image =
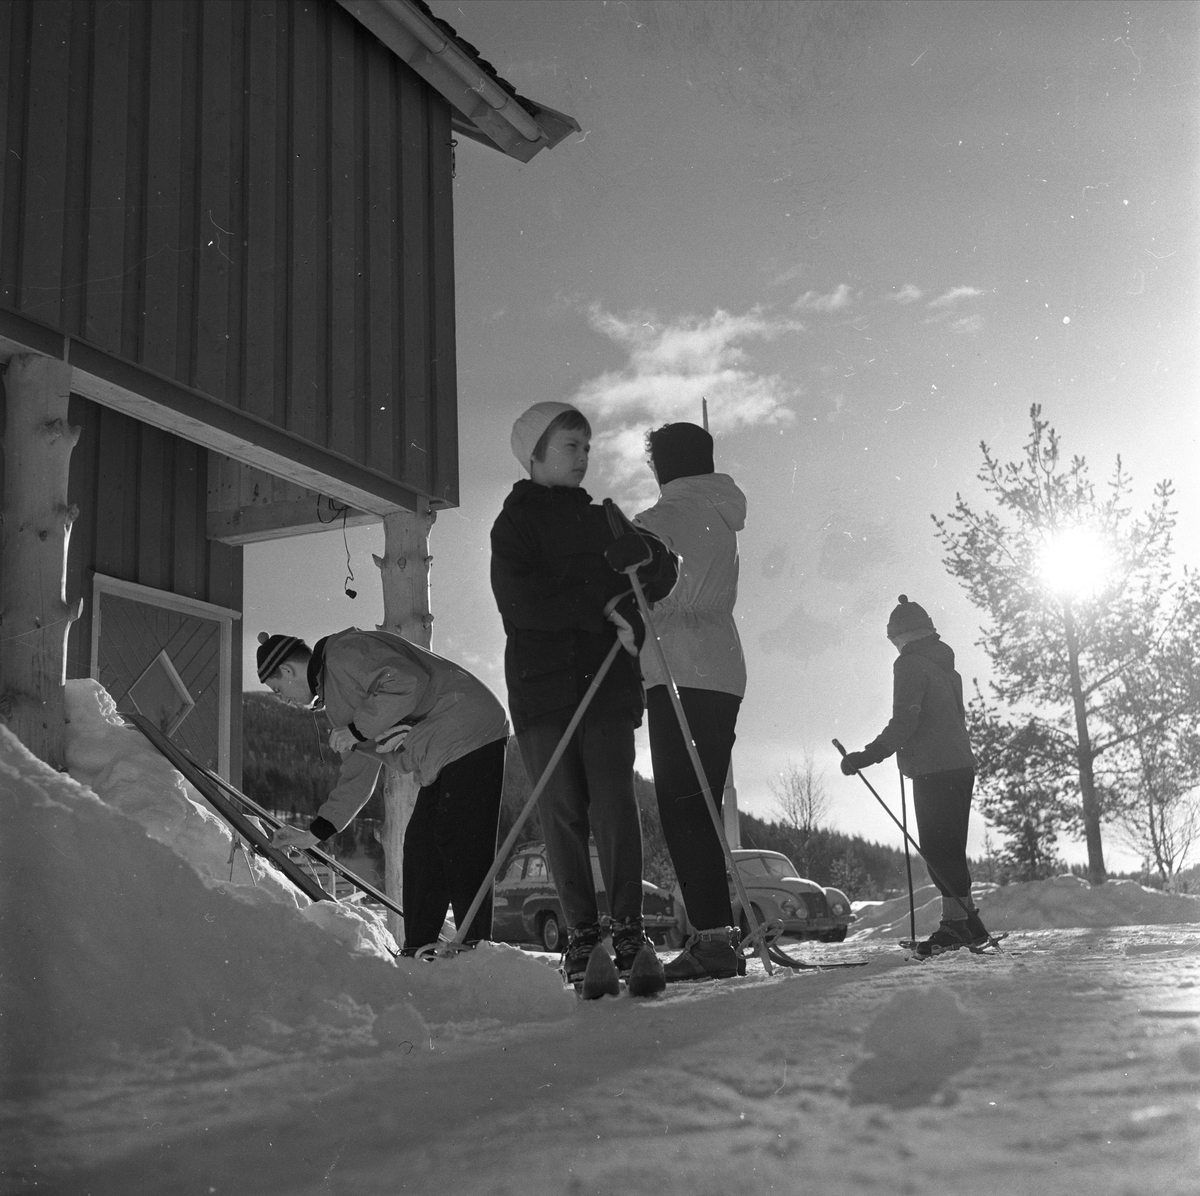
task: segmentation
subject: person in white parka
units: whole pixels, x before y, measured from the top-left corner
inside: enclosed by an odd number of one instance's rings
[[[660,487],[659,502],[634,517],[634,524],[652,533],[681,558],[679,580],[670,595],[656,603],[651,613],[652,633],[657,635],[680,695],[712,796],[720,808],[734,740],[737,714],[746,686],[745,662],[733,612],[737,596],[739,564],[737,534],[745,525],[746,497],[730,476],[714,471],[712,437],[705,429],[690,423],[670,423],[646,434],[651,464]],[[641,651],[655,787],[662,826],[694,932],[679,956],[665,967],[668,982],[730,977],[739,972],[724,854],[691,763],[656,655],[648,641]]]

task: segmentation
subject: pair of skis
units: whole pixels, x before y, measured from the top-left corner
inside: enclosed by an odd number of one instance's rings
[[[603,945],[598,943],[592,949],[582,982],[575,985],[578,995],[585,1000],[594,1000],[606,996],[620,996],[621,981],[614,961]],[[658,995],[666,989],[666,981],[662,966],[652,945],[646,944],[637,952],[625,984],[626,991],[630,997],[649,997]]]
[[[313,901],[337,901],[317,881],[314,876],[283,851],[272,845],[270,839],[251,817],[259,819],[273,829],[285,824],[214,772],[199,763],[170,739],[152,722],[139,714],[122,713],[123,718],[133,723],[158,751],[180,772],[236,834],[248,843],[254,852],[270,862],[297,888]],[[326,866],[357,889],[403,918],[403,909],[385,894],[342,865],[335,857],[315,847],[304,850],[303,855]]]
[[[927,955],[918,954],[917,949],[920,944],[917,940],[909,939],[902,939],[899,944],[902,948],[911,952],[911,957],[923,962],[964,949],[975,955],[987,957],[995,957],[1002,953],[998,946],[1001,941],[1008,937],[1008,932],[1003,932],[997,935],[989,935],[988,941],[980,944],[962,944],[958,947],[942,948],[936,950]]]

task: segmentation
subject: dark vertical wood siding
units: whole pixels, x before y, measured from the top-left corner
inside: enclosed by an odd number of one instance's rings
[[[83,429],[71,459],[68,500],[80,509],[69,542],[66,592],[69,601],[84,598],[82,617],[72,625],[68,640],[67,677],[89,677],[92,629],[92,576],[95,572],[237,610],[242,608],[242,548],[206,539],[206,523],[209,453],[200,447],[75,395],[70,398],[69,421]],[[233,622],[231,766],[237,768],[241,750],[241,623]]]
[[[440,502],[457,502],[450,109],[445,101],[332,0],[0,0],[0,303],[263,418]]]

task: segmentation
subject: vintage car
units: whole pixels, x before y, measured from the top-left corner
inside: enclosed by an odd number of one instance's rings
[[[820,885],[800,876],[797,868],[786,855],[774,851],[754,849],[734,849],[732,853],[753,911],[760,922],[780,921],[785,935],[834,942],[843,941],[854,917],[848,897],[839,889]],[[748,929],[748,921],[741,907],[731,877],[729,886],[734,915],[744,934]],[[675,894],[676,909],[683,931],[692,930],[678,889]]]
[[[549,868],[543,843],[531,843],[519,848],[506,870],[493,886],[493,938],[497,941],[537,943],[546,951],[560,951],[565,945],[566,923]],[[681,940],[672,895],[643,879],[643,915],[646,932],[655,943],[677,946]],[[591,861],[602,925],[608,920],[607,897],[600,874],[596,847],[591,845]]]

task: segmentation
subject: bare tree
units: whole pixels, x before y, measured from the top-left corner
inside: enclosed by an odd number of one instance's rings
[[[1200,738],[1195,734],[1157,734],[1152,731],[1139,734],[1136,740],[1136,773],[1128,781],[1134,799],[1122,808],[1119,823],[1123,839],[1159,872],[1165,885],[1171,887],[1174,877],[1184,866],[1190,851],[1200,838]]]
[[[775,799],[775,809],[784,824],[798,832],[804,841],[808,838],[828,813],[830,801],[824,786],[824,770],[817,770],[813,749],[805,747],[802,752],[799,765],[789,758],[778,780],[769,782],[769,787]]]

